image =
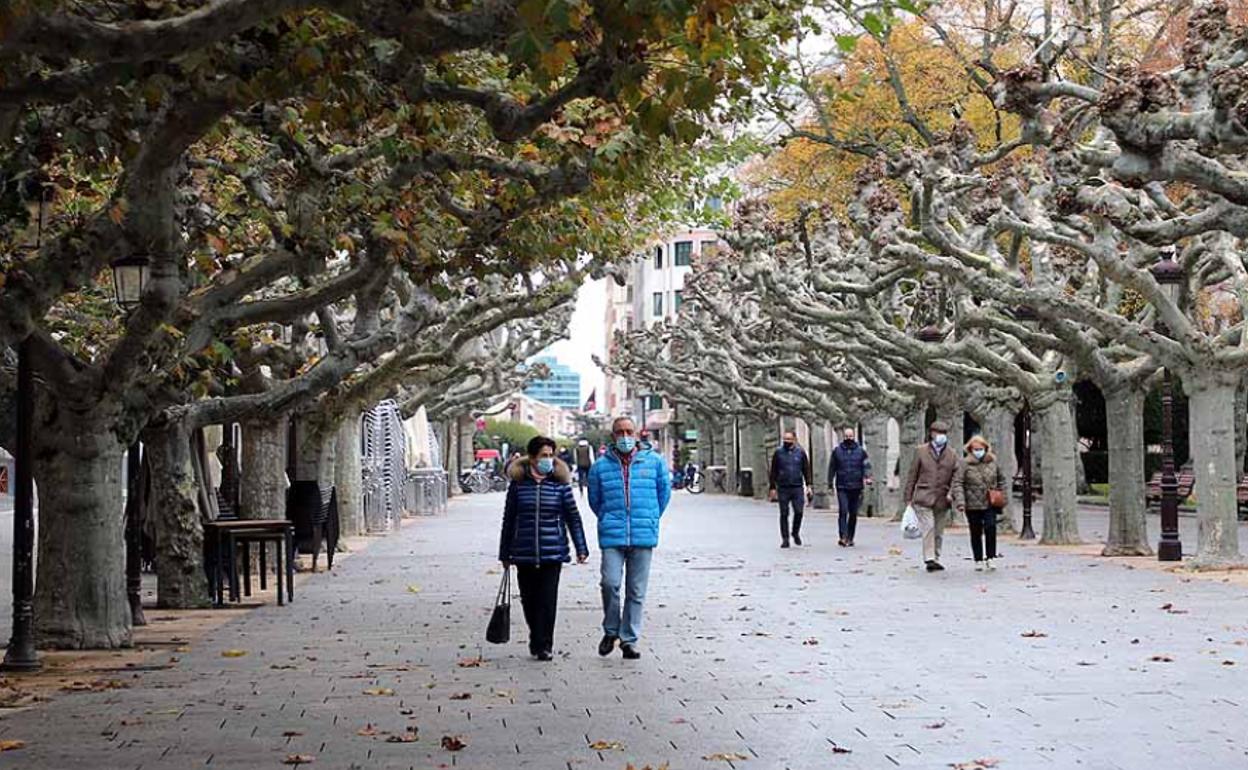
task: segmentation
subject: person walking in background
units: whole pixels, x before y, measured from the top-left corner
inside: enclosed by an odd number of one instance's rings
[[[996,547],[996,523],[1000,509],[998,505],[1003,501],[1006,479],[987,440],[977,434],[966,443],[966,454],[953,480],[953,495],[956,511],[965,514],[968,521],[973,555],[976,570],[994,569],[993,559],[997,558]]]
[[[939,562],[943,540],[943,532],[952,500],[952,481],[960,465],[956,451],[948,448],[948,424],[937,419],[929,428],[930,441],[916,448],[904,488],[904,502],[915,509],[923,534],[922,552],[927,571],[933,572],[945,569]]]
[[[771,461],[769,471],[769,499],[774,502],[778,501],[780,510],[780,528],[782,539],[781,548],[790,548],[789,509],[793,510],[792,541],[798,545],[802,545],[800,533],[805,503],[812,485],[812,475],[810,459],[803,449],[797,445],[795,432],[787,429],[783,434],[781,447],[776,450]]]
[[[581,518],[570,485],[570,469],[562,460],[555,458],[555,441],[538,435],[527,444],[528,456],[512,462],[509,468],[510,484],[507,492],[499,548],[499,558],[505,568],[515,564],[524,616],[530,632],[529,651],[538,661],[552,660],[559,584],[562,565],[571,560],[568,544],[568,534],[572,537],[578,563],[584,563],[589,557]]]
[[[835,487],[838,503],[838,546],[854,546],[857,518],[865,486],[872,483],[872,466],[867,452],[856,440],[855,429],[847,426],[843,431],[843,441],[834,448],[829,460],[828,475],[828,486]]]
[[[595,454],[587,439],[582,438],[577,443],[574,452],[578,489],[583,497],[588,483],[589,471],[595,460]]]
[[[601,588],[604,614],[602,639],[597,650],[601,656],[610,655],[618,641],[624,659],[639,659],[641,655],[637,647],[640,634],[653,550],[658,544],[660,520],[671,498],[671,478],[663,458],[638,446],[636,426],[630,417],[618,417],[612,424],[613,446],[589,471],[589,504],[598,519],[598,541],[602,553]],[[621,605],[621,584],[626,592]]]

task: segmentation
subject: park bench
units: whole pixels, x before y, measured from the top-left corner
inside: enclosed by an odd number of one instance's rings
[[[1195,480],[1193,467],[1190,463],[1182,466],[1176,474],[1178,487],[1177,496],[1180,502],[1186,500],[1192,493]],[[1161,471],[1157,470],[1147,483],[1146,499],[1148,507],[1159,506],[1161,499]]]

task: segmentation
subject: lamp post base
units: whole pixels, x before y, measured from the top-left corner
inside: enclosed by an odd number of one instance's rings
[[[1030,518],[1024,520],[1021,531],[1019,535],[1019,540],[1034,540],[1036,537]]]
[[[1181,561],[1182,557],[1182,542],[1176,539],[1174,540],[1160,540],[1157,551],[1159,561]]]

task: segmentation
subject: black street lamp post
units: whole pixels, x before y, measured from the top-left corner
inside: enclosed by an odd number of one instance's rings
[[[1170,369],[1165,366],[1163,373],[1162,406],[1163,449],[1160,491],[1161,536],[1158,548],[1158,561],[1178,561],[1182,559],[1182,547],[1178,526],[1178,486],[1174,458],[1173,413],[1173,387]],[[1151,270],[1153,276],[1172,303],[1177,304],[1182,286],[1186,278],[1184,268],[1174,260],[1172,252],[1167,251]],[[1157,332],[1168,335],[1169,331],[1163,322],[1157,322]]]
[[[141,445],[137,438],[127,449],[127,497],[125,513],[125,556],[126,588],[133,626],[146,626],[146,621],[141,602],[142,531]],[[126,316],[140,306],[150,275],[150,261],[145,255],[136,254],[119,258],[111,263],[115,301]]]
[[[12,624],[11,635],[0,670],[17,672],[38,670],[41,666],[34,644],[33,611],[35,527],[34,517],[33,448],[34,385],[31,358],[31,339],[29,335],[17,344],[16,421],[13,560],[12,567]],[[37,201],[32,203],[31,214],[35,221],[35,242],[25,248],[34,252],[40,249],[46,214],[46,187],[40,186]]]

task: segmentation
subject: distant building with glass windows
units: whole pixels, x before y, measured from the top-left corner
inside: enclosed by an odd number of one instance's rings
[[[579,410],[582,406],[580,389],[581,383],[581,375],[569,367],[558,362],[554,357],[544,356],[532,359],[531,364],[543,364],[550,370],[550,378],[534,382],[524,389],[524,394],[534,399],[566,409]]]

